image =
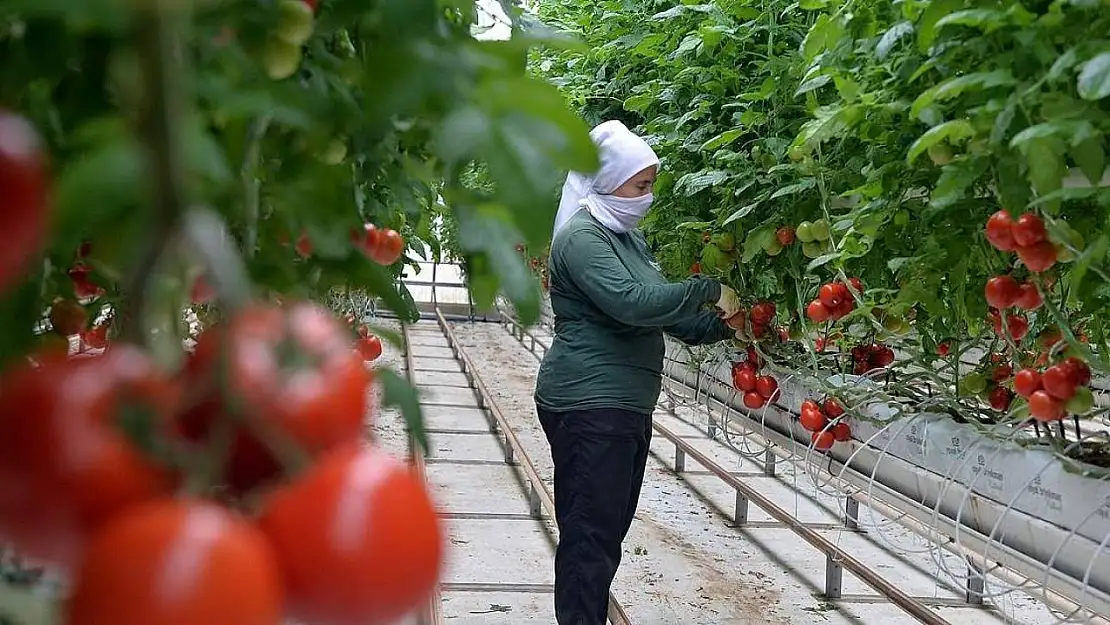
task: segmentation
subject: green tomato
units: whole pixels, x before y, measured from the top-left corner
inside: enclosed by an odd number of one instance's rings
[[[320,156],[320,160],[329,165],[336,165],[340,163],[345,159],[347,152],[347,147],[345,142],[339,139],[333,139],[329,144],[327,150]]]
[[[791,146],[788,151],[788,155],[791,161],[795,162],[799,162],[805,158],[806,154],[805,150],[800,146]]]
[[[783,251],[783,246],[773,237],[766,241],[763,247],[764,252],[769,256],[775,257]]]
[[[1088,387],[1082,386],[1077,388],[1073,396],[1065,405],[1067,412],[1076,415],[1081,415],[1090,411],[1094,403],[1094,399],[1092,391]]]
[[[927,151],[930,158],[935,166],[942,166],[947,164],[952,161],[953,156],[952,151],[946,143],[936,143],[929,147]]]
[[[812,231],[813,225],[810,221],[804,221],[799,223],[795,231],[796,238],[803,243],[809,243],[815,241],[815,238]]]
[[[882,325],[888,332],[897,333],[905,324],[904,319],[896,315],[887,315],[882,320]]]
[[[722,252],[729,252],[735,249],[735,239],[732,233],[728,232],[725,232],[714,237],[713,242]]]
[[[893,221],[896,226],[903,227],[910,223],[910,216],[909,212],[903,209],[895,213]]]
[[[268,77],[274,80],[283,80],[293,75],[299,68],[302,58],[302,50],[300,46],[293,45],[281,39],[270,37],[263,52],[263,64]]]
[[[813,259],[821,256],[824,250],[820,243],[811,241],[802,244],[802,250],[803,254],[806,258]]]
[[[279,14],[278,25],[274,33],[276,37],[294,46],[301,46],[312,36],[314,29],[314,15],[311,7],[302,0],[279,0],[278,5]]]
[[[983,392],[986,388],[986,378],[983,374],[976,372],[968,375],[961,379],[959,385],[959,390],[961,394],[968,396],[976,396]]]
[[[813,222],[811,226],[811,233],[815,241],[829,241],[831,237],[829,222],[823,218]]]

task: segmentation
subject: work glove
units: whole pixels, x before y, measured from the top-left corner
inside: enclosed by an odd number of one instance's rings
[[[735,291],[726,285],[722,284],[720,297],[715,305],[719,312],[721,319],[729,319],[738,313],[742,307]]]

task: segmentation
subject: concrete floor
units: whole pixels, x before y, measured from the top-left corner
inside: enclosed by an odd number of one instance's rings
[[[884,625],[916,622],[896,607],[866,600],[829,603],[818,596],[824,583],[824,557],[752,506],[747,528],[731,527],[734,491],[690,462],[682,478],[670,472],[674,448],[657,436],[637,516],[613,590],[637,625],[867,624]],[[443,605],[445,622],[465,625],[554,624],[550,592],[452,592],[450,584],[497,583],[550,585],[552,551],[538,522],[527,518],[527,504],[512,469],[502,463],[503,453],[489,429],[442,334],[433,323],[423,322],[412,329],[417,385],[421,391],[427,427],[432,431],[428,475],[436,500],[453,518],[447,519],[452,545],[448,558]],[[842,526],[841,500],[828,487],[818,488],[803,467],[783,462],[776,478],[758,475],[760,466],[741,460],[735,451],[704,436],[705,413],[680,408],[681,420],[659,413],[656,418],[724,466],[732,467],[763,493],[803,521],[820,525],[821,531],[915,596],[957,600],[963,595],[942,569],[942,565],[962,575],[958,559],[887,519],[861,508],[860,521],[865,533],[851,532]],[[535,416],[531,397],[538,361],[497,324],[455,324],[455,331],[549,488],[552,473],[548,448]],[[942,607],[937,611],[956,625],[1013,623],[1046,624],[1057,621],[1040,603],[1018,592],[994,599],[995,611]],[[385,410],[376,416],[372,428],[378,443],[400,454],[406,449],[399,416]],[[842,591],[847,596],[875,597],[874,593],[846,572]],[[401,358],[389,347],[378,364],[400,368]],[[457,518],[480,513],[512,518]]]

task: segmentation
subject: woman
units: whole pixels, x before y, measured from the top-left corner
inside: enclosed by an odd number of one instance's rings
[[[705,344],[727,339],[734,333],[721,319],[731,317],[740,307],[733,289],[699,275],[678,283],[668,283],[655,266],[642,234],[634,229],[653,203],[651,191],[660,161],[648,144],[617,121],[607,121],[590,132],[600,154],[600,169],[592,176],[571,172],[564,186],[549,258],[549,285],[555,321],[555,339],[540,368],[535,395],[538,414],[551,448],[555,471],[556,518],[561,536],[555,559],[555,608],[558,625],[603,625],[606,621],[609,589],[621,559],[621,545],[633,519],[642,483],[651,434],[651,419],[661,388],[665,332],[689,344]],[[704,309],[714,302],[719,313]]]

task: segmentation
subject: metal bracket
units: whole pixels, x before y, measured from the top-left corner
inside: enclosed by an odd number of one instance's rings
[[[845,525],[848,529],[855,530],[859,530],[859,501],[852,496],[848,495],[845,502]]]
[[[765,452],[764,461],[764,475],[772,477],[776,475],[776,471],[777,457],[774,453],[772,447],[768,446]]]

